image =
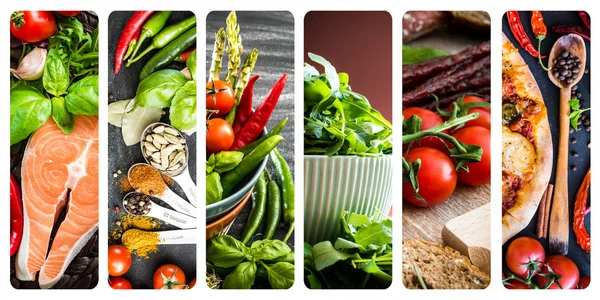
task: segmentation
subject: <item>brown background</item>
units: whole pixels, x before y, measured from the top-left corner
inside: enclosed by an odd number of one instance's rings
[[[374,108],[380,111],[387,120],[392,121],[392,19],[390,13],[383,11],[342,11],[338,12],[326,11],[311,11],[305,16],[304,39],[304,61],[323,71],[321,67],[309,59],[307,53],[311,52],[319,55],[331,62],[338,72],[345,72],[349,74],[349,84],[352,90],[365,96]]]

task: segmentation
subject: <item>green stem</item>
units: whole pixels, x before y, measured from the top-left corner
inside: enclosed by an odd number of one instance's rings
[[[545,36],[537,36],[538,42],[538,59],[539,63],[545,71],[549,71],[550,69],[545,66],[542,60],[541,55],[541,51],[540,53],[541,47],[541,43]]]
[[[286,235],[283,240],[284,243],[288,243],[287,242],[291,235],[294,230],[295,224],[295,222],[292,222],[288,231]]]
[[[404,144],[421,139],[421,138],[433,135],[438,137],[449,138],[450,141],[454,140],[453,144],[457,145],[457,140],[449,135],[442,132],[449,129],[475,119],[479,118],[479,113],[472,113],[467,115],[450,120],[442,124],[432,128],[424,130],[414,133],[402,136],[402,144]],[[464,148],[460,147],[462,148],[461,152],[463,153]]]

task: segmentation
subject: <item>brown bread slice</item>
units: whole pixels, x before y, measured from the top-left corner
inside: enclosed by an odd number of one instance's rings
[[[403,239],[402,262],[402,278],[404,286],[409,289],[422,289],[416,273],[415,266],[419,271],[427,289],[483,289],[487,287],[491,279],[471,263],[469,259],[458,252],[449,247],[444,247],[438,244],[433,243],[421,240],[409,239]]]

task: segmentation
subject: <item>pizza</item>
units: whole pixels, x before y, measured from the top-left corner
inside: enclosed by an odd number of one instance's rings
[[[530,222],[536,211],[547,186],[552,170],[553,148],[546,107],[540,90],[529,68],[513,44],[503,34],[502,55],[502,166],[502,207],[503,243],[525,228]]]

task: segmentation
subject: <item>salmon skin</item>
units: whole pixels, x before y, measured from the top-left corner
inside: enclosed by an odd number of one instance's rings
[[[24,225],[22,242],[17,254],[16,265],[16,276],[19,280],[34,281],[39,271],[39,284],[41,288],[49,288],[58,282],[71,262],[96,231],[98,226],[98,117],[82,116],[75,116],[73,133],[65,135],[51,118],[30,137],[24,154],[21,171],[22,183],[21,181],[24,216]],[[59,215],[66,206],[67,211],[64,221],[60,224],[51,246],[50,243],[51,233]]]

